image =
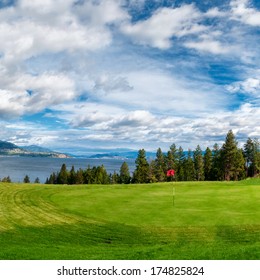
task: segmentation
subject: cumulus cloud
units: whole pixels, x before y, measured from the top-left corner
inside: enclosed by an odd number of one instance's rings
[[[94,91],[102,91],[108,93],[106,92],[117,91],[124,92],[129,91],[133,89],[133,87],[129,85],[129,83],[126,77],[118,76],[120,77],[109,75],[102,75],[95,81]]]
[[[0,111],[0,116],[3,117],[11,116],[15,117],[20,116],[26,113],[32,114],[33,113],[39,112],[47,107],[72,100],[75,96],[74,82],[67,77],[60,74],[56,75],[47,73],[38,76],[22,75],[14,76],[5,80],[0,91],[1,100]]]
[[[154,47],[161,49],[166,49],[170,48],[172,44],[170,39],[174,36],[179,37],[189,34],[195,34],[206,28],[198,25],[197,22],[201,17],[201,13],[196,9],[194,5],[184,5],[178,8],[161,8],[155,11],[153,15],[148,19],[131,24],[132,23],[127,23],[122,26],[121,29],[123,33],[132,38],[133,41],[139,44],[146,45]]]
[[[237,82],[236,82],[228,86],[227,85],[227,89],[232,93],[241,92],[260,98],[260,79],[258,78],[249,78],[243,81]]]
[[[260,26],[260,12],[253,7],[250,7],[250,1],[248,0],[234,0],[230,3],[233,16],[233,20],[234,19],[238,20],[246,24],[254,26]]]
[[[214,54],[226,54],[231,52],[232,48],[229,47],[231,46],[226,46],[224,45],[219,41],[207,39],[204,39],[200,41],[189,41],[184,44],[186,47],[198,50],[199,51],[206,52]]]

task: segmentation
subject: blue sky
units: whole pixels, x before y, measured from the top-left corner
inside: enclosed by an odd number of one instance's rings
[[[239,0],[222,1],[140,0],[34,0],[0,1],[0,117],[1,139],[20,145],[39,145],[61,151],[81,154],[89,149],[93,150],[121,148],[155,150],[159,147],[166,151],[172,143],[187,149],[194,149],[199,143],[202,148],[211,147],[216,143],[222,144],[229,129],[233,130],[242,146],[248,137],[260,138],[260,51],[260,6],[259,1]]]

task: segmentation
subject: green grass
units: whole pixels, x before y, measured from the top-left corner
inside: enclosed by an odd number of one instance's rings
[[[59,186],[27,184],[0,184],[0,259],[123,259],[249,259],[260,259],[260,178],[238,182],[187,182],[140,185],[125,185],[103,186],[99,185],[79,186]],[[175,195],[174,206],[172,195],[175,186]]]

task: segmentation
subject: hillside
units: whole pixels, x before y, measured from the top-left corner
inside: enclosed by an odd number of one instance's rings
[[[0,155],[5,156],[18,156],[37,157],[43,157],[62,158],[66,158],[71,157],[65,154],[56,152],[37,146],[34,145],[26,147],[27,146],[20,147],[10,142],[0,140]]]

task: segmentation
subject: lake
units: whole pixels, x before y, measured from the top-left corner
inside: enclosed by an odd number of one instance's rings
[[[59,158],[52,158],[30,157],[0,157],[0,178],[10,176],[12,182],[23,182],[25,175],[28,175],[32,183],[38,177],[41,183],[45,183],[47,177],[49,177],[51,173],[59,171],[63,163],[65,163],[69,171],[74,164],[76,170],[80,168],[85,169],[90,165],[90,167],[104,165],[108,173],[112,173],[115,171],[119,173],[120,167],[125,160],[128,164],[130,172],[133,172],[135,168],[135,159],[96,159],[74,158],[67,158],[63,159]]]

